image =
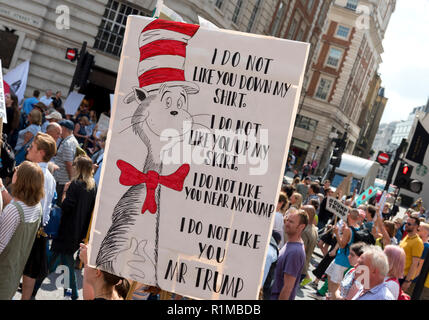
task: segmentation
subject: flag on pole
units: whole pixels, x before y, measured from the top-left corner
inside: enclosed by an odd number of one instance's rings
[[[18,98],[19,104],[21,103],[24,98],[24,94],[26,89],[30,63],[28,59],[4,75],[4,81],[9,85],[11,90],[15,93]]]

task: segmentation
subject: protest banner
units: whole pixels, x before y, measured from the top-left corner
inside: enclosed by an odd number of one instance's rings
[[[107,131],[109,128],[110,118],[106,115],[103,112],[100,116],[99,120],[97,123],[97,131],[103,133],[107,132]]]
[[[347,216],[350,210],[350,209],[341,202],[333,197],[329,197],[328,196],[326,209],[330,212],[336,215],[336,216],[344,221],[347,221]]]
[[[64,103],[64,107],[66,115],[74,115],[78,109],[83,100],[85,96],[85,95],[77,93],[78,92],[71,92]]]
[[[264,258],[271,237],[275,208],[295,119],[309,46],[305,43],[223,30],[209,30],[197,25],[133,16],[129,16],[127,23],[101,177],[95,206],[89,246],[89,264],[118,275],[188,297],[200,299],[257,299],[261,287]]]
[[[387,196],[387,192],[385,191],[383,191],[383,193],[378,203],[379,209],[378,211],[380,219],[381,218],[383,218],[382,213],[386,202]]]
[[[335,195],[343,196],[346,195],[346,196],[349,194],[351,186],[352,177],[352,173],[349,173],[342,181],[335,191]]]
[[[376,196],[377,190],[377,189],[371,186],[361,194],[359,196],[356,200],[356,206],[358,206],[368,201],[375,196]]]
[[[7,114],[6,110],[5,93],[3,78],[2,71],[2,63],[0,58],[0,118],[1,118],[3,123],[7,123]],[[0,133],[1,135],[1,130]]]

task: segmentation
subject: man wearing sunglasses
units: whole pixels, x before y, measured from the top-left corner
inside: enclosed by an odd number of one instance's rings
[[[399,281],[403,290],[406,291],[408,290],[411,283],[416,276],[420,258],[422,255],[424,247],[422,240],[417,233],[420,223],[420,221],[417,214],[412,214],[407,220],[405,227],[405,231],[407,232],[407,236],[400,242],[400,247],[404,249],[406,256],[404,272],[404,278]]]

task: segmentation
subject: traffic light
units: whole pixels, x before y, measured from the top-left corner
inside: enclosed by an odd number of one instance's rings
[[[398,188],[409,189],[411,181],[411,174],[413,170],[413,166],[411,166],[404,162],[402,162],[397,173],[396,178],[394,183]]]
[[[343,139],[338,139],[338,138],[333,140],[335,143],[336,144],[334,148],[332,156],[330,162],[331,165],[335,167],[339,167],[341,163],[341,158],[344,151],[346,145],[346,141]]]
[[[85,56],[84,54],[83,59],[80,70],[77,70],[77,84],[81,89],[85,87],[86,86],[89,75],[94,64],[94,55],[91,54],[85,51]]]
[[[421,181],[417,180],[412,180],[410,183],[409,190],[413,192],[418,194],[422,191],[423,187],[423,183]]]
[[[335,167],[339,167],[341,163],[341,158],[343,151],[342,149],[336,146],[333,151],[332,158],[331,156],[330,164]]]

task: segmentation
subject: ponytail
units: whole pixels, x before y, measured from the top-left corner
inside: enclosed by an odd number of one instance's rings
[[[127,279],[108,273],[104,271],[101,271],[103,275],[106,287],[114,287],[117,292],[119,297],[123,298],[125,300],[130,289],[130,285]]]
[[[129,292],[131,286],[128,280],[124,278],[122,278],[119,283],[115,286],[115,289],[120,297],[121,297],[125,300],[126,299]]]

